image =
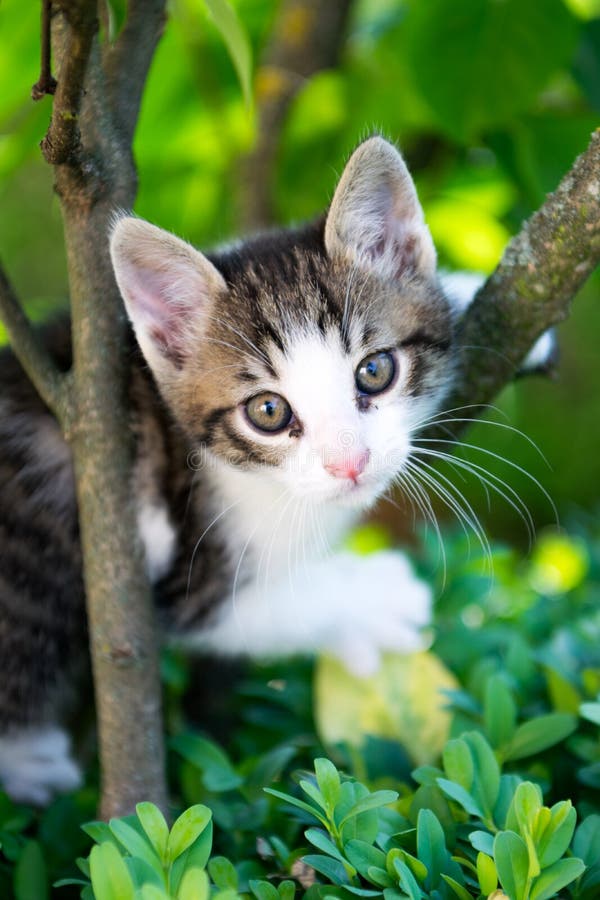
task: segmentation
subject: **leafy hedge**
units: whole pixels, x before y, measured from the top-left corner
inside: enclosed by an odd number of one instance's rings
[[[161,813],[149,803],[139,804],[136,817],[79,826],[93,815],[97,792],[91,786],[37,814],[0,797],[0,897],[39,900],[52,896],[104,900],[237,900],[238,896],[267,900],[369,897],[396,900],[401,898],[547,900],[555,896],[589,900],[600,897],[600,540],[594,523],[578,524],[565,533],[543,534],[529,559],[504,546],[493,547],[493,576],[484,557],[469,551],[463,536],[447,539],[445,587],[436,608],[431,651],[406,659],[388,658],[374,683],[354,681],[329,659],[250,669],[227,699],[216,698],[234,721],[224,747],[187,726],[182,699],[191,677],[187,662],[170,653],[164,659],[173,792],[181,812],[170,830]],[[436,543],[426,541],[418,564],[425,578],[442,580]],[[387,539],[371,529],[357,533],[352,544],[359,553],[376,549]],[[349,696],[355,696],[355,718],[348,709]]]

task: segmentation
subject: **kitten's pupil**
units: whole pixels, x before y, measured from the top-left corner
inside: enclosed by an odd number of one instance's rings
[[[395,378],[396,364],[393,355],[386,351],[380,351],[365,358],[358,366],[355,376],[356,385],[361,392],[367,394],[375,394],[380,393],[387,389]]]

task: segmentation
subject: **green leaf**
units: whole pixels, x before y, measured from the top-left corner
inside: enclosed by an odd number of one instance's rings
[[[108,841],[93,847],[90,856],[90,872],[92,885],[96,900],[134,900],[135,889],[125,862],[114,844]]]
[[[568,737],[577,728],[577,718],[571,714],[561,713],[552,713],[534,718],[523,724],[518,728],[504,755],[505,760],[516,760],[539,753]]]
[[[168,837],[167,850],[167,858],[172,862],[194,843],[211,821],[212,812],[206,806],[198,804],[191,807],[182,813],[175,822]]]
[[[158,807],[152,803],[147,802],[143,802],[136,805],[136,812],[139,820],[154,849],[163,863],[166,859],[166,852],[169,833],[169,829],[166,821],[162,813]]]
[[[600,703],[596,702],[582,703],[579,708],[579,712],[582,717],[597,725],[600,725]]]
[[[448,875],[442,874],[443,881],[446,882],[457,896],[462,900],[472,900],[472,896],[464,886]]]
[[[196,868],[203,869],[206,865],[210,856],[212,845],[213,824],[211,820],[208,825],[188,849],[181,853],[172,864],[169,871],[169,882],[171,890],[176,894],[182,878],[186,871],[191,868]]]
[[[294,881],[287,880],[280,883],[277,889],[279,896],[280,900],[294,900],[296,893],[296,882]]]
[[[311,781],[307,779],[300,779],[299,784],[300,788],[306,793],[308,797],[314,801],[324,812],[328,812],[326,801],[318,787]]]
[[[392,860],[391,870],[397,872],[396,859],[407,865],[418,882],[425,882],[428,875],[428,870],[425,863],[405,850],[399,850],[397,851],[391,850],[389,856]],[[388,860],[388,869],[390,868]]]
[[[326,854],[342,862],[346,862],[339,850],[327,835],[322,830],[315,828],[310,828],[305,831],[305,836],[310,843]]]
[[[468,793],[473,783],[474,777],[474,767],[473,758],[466,742],[461,739],[455,739],[447,742],[444,748],[443,755],[443,763],[445,772],[449,780],[461,785]]]
[[[362,813],[393,803],[397,800],[399,795],[396,791],[384,790],[380,790],[369,794],[355,804],[344,816],[338,824],[340,828],[350,819]]]
[[[227,0],[205,0],[207,6],[215,23],[223,38],[237,73],[246,103],[249,107],[252,99],[251,88],[252,66],[252,57],[250,45],[246,32],[235,10]]]
[[[412,900],[421,900],[423,893],[413,874],[405,862],[399,859],[395,859],[394,866],[399,878],[400,887],[405,891]],[[384,892],[385,897],[388,892]]]
[[[133,883],[135,887],[139,888],[146,884],[150,884],[163,890],[167,887],[167,880],[165,871],[150,865],[143,859],[126,856],[124,860]]]
[[[109,13],[108,32],[107,37],[111,42],[114,41],[120,32],[126,20],[127,8],[126,0],[108,0],[107,7]]]
[[[522,838],[512,831],[504,831],[497,834],[494,840],[494,860],[502,888],[513,900],[523,900],[529,874],[529,857],[526,845]]]
[[[386,864],[386,856],[384,852],[366,842],[359,840],[349,840],[344,847],[344,855],[363,877],[368,878],[368,870],[373,868],[383,870],[385,870]]]
[[[336,885],[345,885],[349,883],[349,878],[345,867],[339,862],[327,856],[311,854],[302,857],[303,862],[315,869],[318,872],[324,875]]]
[[[405,39],[412,75],[425,100],[446,133],[462,141],[471,139],[486,129],[511,121],[516,113],[526,109],[554,72],[569,61],[574,50],[577,33],[576,22],[560,0],[504,0],[500,3],[466,0],[451,5],[446,0],[428,0],[428,3],[411,3],[405,25]]]
[[[517,711],[516,705],[511,692],[506,683],[505,679],[499,674],[495,674],[488,679],[486,686],[484,702],[484,725],[487,736],[493,748],[498,748],[510,742],[514,735],[516,727]]]
[[[364,877],[369,881],[381,888],[392,887],[393,882],[386,869],[375,866],[369,866]]]
[[[45,900],[49,897],[48,878],[45,861],[40,846],[37,841],[30,840],[24,846],[15,865],[13,884],[14,888],[15,900]]]
[[[600,815],[592,814],[587,817],[579,826],[576,831],[573,842],[573,851],[576,856],[582,858],[587,865],[591,865],[600,861]]]
[[[223,856],[217,856],[210,860],[208,864],[208,869],[210,876],[218,888],[222,890],[232,889],[237,891],[238,885],[238,876],[235,868],[229,859]]]
[[[444,870],[448,855],[445,843],[444,830],[431,810],[421,809],[418,816],[417,825],[417,851],[418,857],[427,870],[426,887],[430,889],[437,885]]]
[[[158,888],[156,885],[148,884],[141,887],[139,894],[136,894],[135,900],[170,900],[164,889]]]
[[[475,777],[474,784],[471,788],[471,793],[487,814],[491,815],[497,800],[500,787],[500,770],[494,752],[482,734],[474,731],[462,736],[467,743],[473,758],[475,770]]]
[[[276,888],[269,882],[262,880],[250,880],[249,885],[250,889],[257,899],[258,900],[280,900],[279,894]]]
[[[294,881],[290,880],[283,880],[278,886],[278,891],[280,900],[294,900],[296,889],[296,885]]]
[[[276,780],[291,759],[297,754],[295,746],[283,745],[272,750],[258,758],[246,778],[243,789],[245,794],[252,797],[261,796],[264,786]]]
[[[308,813],[319,821],[326,827],[328,825],[327,820],[321,813],[319,810],[305,802],[292,796],[271,788],[264,788],[265,793],[269,794],[307,813]]]
[[[162,871],[162,864],[156,852],[146,839],[139,834],[131,825],[121,819],[113,819],[108,823],[112,833],[132,857],[136,857],[142,859],[152,867],[158,871]]]
[[[108,841],[118,846],[118,841],[112,833],[107,823],[100,821],[92,821],[81,826],[81,829],[98,844]]]
[[[204,869],[190,868],[185,873],[182,879],[177,895],[177,900],[209,900],[210,894],[210,886],[208,876]]]
[[[492,894],[497,888],[498,878],[495,864],[491,856],[483,852],[479,852],[476,861],[477,874],[480,888],[482,893],[487,896]]]
[[[474,849],[488,856],[493,856],[493,835],[477,829],[469,834],[469,840]]]
[[[493,816],[494,822],[502,828],[509,828],[506,823],[509,812],[511,808],[515,792],[522,779],[517,774],[503,774],[500,779],[500,787],[498,797],[493,812]]]
[[[233,767],[230,761],[221,748],[209,740],[193,735],[179,735],[172,739],[171,745],[177,752],[201,771],[203,784],[208,790],[216,792],[223,792],[237,788],[242,784],[243,780]]]
[[[529,900],[548,900],[562,889],[580,876],[585,870],[585,864],[582,859],[574,858],[560,860],[542,871],[533,884]]]
[[[506,822],[506,829],[518,831],[524,836],[527,830],[533,831],[537,815],[543,806],[541,790],[538,785],[527,781],[519,784],[515,792]]]
[[[334,764],[329,760],[325,758],[317,758],[314,762],[316,776],[318,786],[327,806],[329,812],[331,812],[339,800],[341,787],[340,776]]]
[[[563,801],[554,805],[550,811],[550,821],[542,835],[536,839],[536,847],[540,864],[543,869],[552,865],[562,857],[570,845],[575,829],[577,817],[576,811],[572,806],[570,801]]]
[[[470,793],[464,789],[461,785],[447,779],[437,778],[437,784],[446,796],[458,803],[464,808],[466,812],[475,817],[480,819],[484,819],[484,813]]]

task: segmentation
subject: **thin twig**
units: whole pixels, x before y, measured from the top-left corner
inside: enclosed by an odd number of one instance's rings
[[[239,215],[243,228],[248,230],[271,225],[275,219],[272,193],[273,177],[282,131],[291,104],[298,91],[307,80],[318,72],[336,66],[345,35],[352,0],[282,0],[270,42],[267,46],[256,75],[257,125],[257,142],[251,153],[242,160],[239,169]]]
[[[68,164],[72,165],[81,164],[81,140],[79,122],[79,116],[87,66],[93,39],[98,27],[96,3],[92,0],[57,0],[55,5],[64,15],[69,24],[55,96],[52,117],[48,131],[41,144],[42,152],[49,163],[55,165]]]
[[[136,126],[142,95],[147,75],[157,44],[162,34],[166,20],[166,0],[129,0],[126,21],[114,44],[106,47],[103,54],[103,67],[106,75],[108,99],[118,126],[126,140],[131,141]]]
[[[4,324],[13,350],[41,397],[53,413],[62,421],[66,419],[69,413],[68,376],[60,372],[26,316],[11,284],[2,266],[0,264],[0,318]]]
[[[41,55],[40,76],[37,82],[32,86],[31,92],[32,100],[37,101],[46,95],[53,95],[56,89],[57,83],[51,72],[51,14],[52,0],[42,0],[41,7]]]

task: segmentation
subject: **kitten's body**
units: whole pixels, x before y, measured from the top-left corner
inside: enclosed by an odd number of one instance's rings
[[[377,137],[359,147],[342,177],[327,218],[303,229],[262,236],[207,258],[179,240],[139,220],[121,219],[112,238],[113,263],[140,349],[131,334],[130,379],[131,425],[136,441],[135,497],[139,530],[164,632],[186,643],[225,654],[248,653],[261,656],[327,648],[359,672],[373,671],[382,649],[413,647],[427,614],[429,595],[399,553],[381,553],[362,559],[332,551],[359,514],[388,489],[409,458],[412,436],[441,404],[452,382],[455,365],[452,311],[436,280],[434,251],[410,177],[395,149]],[[14,796],[41,802],[78,780],[58,723],[76,671],[86,664],[85,613],[75,494],[70,452],[60,430],[8,349],[0,357],[0,778]],[[63,369],[70,365],[68,323],[59,323],[46,331],[47,343]],[[283,428],[265,431],[252,404],[257,397],[260,416],[290,412]],[[387,366],[391,374],[382,389],[379,381]]]

